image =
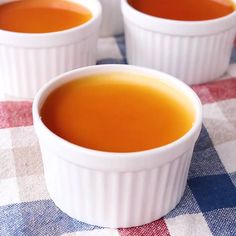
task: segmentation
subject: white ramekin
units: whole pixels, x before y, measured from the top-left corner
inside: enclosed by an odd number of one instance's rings
[[[5,95],[13,97],[24,98],[33,98],[36,93],[42,85],[55,76],[70,70],[85,66],[96,64],[96,48],[101,19],[101,6],[99,0],[72,0],[73,2],[78,3],[86,7],[91,11],[93,15],[92,19],[83,25],[66,30],[57,32],[36,34],[11,32],[9,31],[0,30],[0,76],[1,84],[3,84]],[[11,2],[8,0],[0,0],[0,4]]]
[[[177,21],[154,17],[140,12],[135,9],[128,4],[127,0],[122,0],[122,10],[124,17],[126,45],[127,51],[127,57],[128,63],[141,66],[144,66],[162,71],[170,74],[180,79],[188,84],[198,84],[216,79],[224,73],[229,65],[230,57],[236,30],[236,11],[224,17],[205,21]]]
[[[142,225],[158,219],[166,214],[175,207],[180,200],[185,189],[188,173],[194,146],[201,130],[202,116],[201,103],[194,91],[182,82],[169,75],[154,70],[131,66],[123,65],[104,65],[77,69],[60,76],[46,84],[37,94],[33,104],[33,110],[34,126],[38,136],[43,158],[46,182],[49,193],[51,197],[57,206],[71,217],[90,224],[115,228]],[[53,133],[43,124],[40,118],[40,110],[47,96],[57,87],[69,81],[89,75],[110,72],[127,72],[149,76],[157,79],[177,89],[188,97],[192,103],[196,114],[195,121],[191,130],[185,135],[178,140],[168,145],[147,151],[127,153],[113,153],[97,151],[81,147],[70,143],[64,140]]]
[[[103,37],[107,37],[121,34],[124,32],[123,21],[123,17],[121,11],[121,0],[100,0],[103,9],[102,14],[102,22],[100,35]]]

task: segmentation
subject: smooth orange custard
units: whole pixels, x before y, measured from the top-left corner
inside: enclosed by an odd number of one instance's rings
[[[16,1],[0,5],[0,29],[9,31],[25,33],[44,33],[60,31],[75,27],[83,24],[88,21],[92,18],[92,13],[86,8],[78,4],[69,1],[57,0],[22,0],[20,1]]]
[[[48,96],[41,109],[41,116],[44,123],[49,129],[59,136],[75,144],[85,147],[97,150],[113,152],[130,152],[146,150],[164,145],[172,142],[178,139],[191,129],[195,116],[192,104],[186,96],[175,89],[155,79],[134,74],[116,72],[91,76],[73,81],[65,84],[55,90]]]
[[[230,0],[128,0],[128,3],[136,9],[142,12],[152,16],[169,19],[187,21],[199,21],[212,19],[222,17],[227,15],[231,13],[235,10],[233,2]]]

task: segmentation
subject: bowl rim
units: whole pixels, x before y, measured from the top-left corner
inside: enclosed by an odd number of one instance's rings
[[[236,0],[231,0],[235,6],[235,10],[233,12],[222,17],[207,20],[197,21],[190,21],[176,20],[158,17],[152,16],[142,12],[136,9],[129,4],[127,0],[121,0],[122,10],[124,17],[129,19],[133,24],[142,28],[148,30],[156,32],[164,32],[170,34],[170,35],[175,34],[184,35],[182,36],[188,35],[192,36],[193,35],[200,35],[202,36],[211,34],[215,34],[221,31],[224,31],[228,29],[236,26]],[[177,27],[177,29],[174,28]]]
[[[31,39],[40,38],[44,38],[67,35],[69,33],[74,33],[74,32],[79,30],[81,31],[94,24],[101,16],[102,12],[102,8],[101,3],[97,0],[89,0],[91,3],[96,4],[96,10],[93,9],[85,4],[84,4],[83,0],[68,0],[73,3],[82,5],[85,8],[90,11],[92,15],[91,19],[80,25],[63,30],[51,32],[43,33],[31,33],[17,32],[1,29],[0,30],[0,34],[4,34],[10,36],[20,38],[33,38]],[[2,1],[0,0],[0,5],[12,2],[15,2],[19,0],[6,0],[2,3],[1,4]]]
[[[58,76],[47,83],[39,90],[33,102],[33,106],[32,111],[33,113],[34,125],[36,128],[36,134],[38,129],[40,129],[52,139],[56,141],[61,145],[77,152],[79,151],[94,156],[99,156],[104,158],[108,157],[113,159],[128,158],[138,156],[140,157],[160,153],[158,154],[163,154],[177,148],[182,145],[181,152],[183,148],[184,149],[188,149],[185,144],[192,139],[191,143],[195,143],[199,135],[201,129],[202,123],[202,105],[200,100],[196,93],[187,85],[183,82],[168,74],[150,69],[146,68],[128,65],[106,65],[98,65],[81,68],[68,72]],[[160,80],[164,81],[168,80],[167,84],[173,84],[178,86],[182,91],[186,91],[186,95],[190,98],[196,111],[196,115],[194,123],[191,129],[184,135],[180,138],[175,141],[163,146],[142,151],[130,152],[109,152],[91,149],[74,144],[58,136],[48,129],[42,121],[40,117],[40,110],[41,106],[47,97],[50,92],[54,90],[58,87],[81,76],[82,77],[86,75],[93,74],[109,73],[110,72],[127,72],[145,74],[147,73],[147,76],[154,77],[161,77]]]
[[[146,13],[144,13],[138,10],[128,3],[128,0],[122,0],[125,4],[126,5],[130,8],[136,13],[154,20],[159,20],[168,22],[172,22],[186,24],[203,24],[213,22],[211,23],[221,21],[222,19],[231,17],[231,16],[236,14],[236,0],[230,0],[235,6],[235,10],[229,14],[226,15],[221,17],[205,20],[189,21],[181,20],[177,20],[165,18],[158,17],[150,15]]]

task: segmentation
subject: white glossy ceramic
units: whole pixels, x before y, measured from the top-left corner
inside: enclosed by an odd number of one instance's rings
[[[122,0],[122,10],[124,17],[126,45],[128,63],[135,65],[148,67],[162,71],[172,75],[180,79],[188,84],[198,84],[213,80],[221,76],[228,68],[236,30],[236,11],[224,17],[205,21],[179,21],[160,18],[151,16],[138,11],[128,4],[127,0]]]
[[[36,93],[42,85],[55,76],[67,71],[81,67],[96,64],[96,49],[97,41],[101,19],[101,6],[99,0],[72,0],[73,2],[81,4],[90,10],[93,15],[92,19],[83,25],[66,30],[57,32],[36,34],[28,33],[19,33],[0,30],[0,79],[4,94],[8,96],[20,98],[33,98]],[[8,0],[0,0],[0,4],[11,2]]]
[[[123,65],[104,65],[78,69],[59,76],[45,85],[38,93],[34,101],[33,110],[34,126],[39,139],[44,165],[44,171],[48,190],[52,199],[59,208],[70,216],[76,219],[90,224],[115,228],[136,226],[145,224],[158,219],[165,215],[177,205],[181,198],[185,190],[188,173],[194,146],[201,130],[202,118],[202,108],[201,103],[194,91],[181,81],[169,75],[154,70],[138,67]],[[112,153],[93,150],[74,145],[51,132],[43,123],[40,118],[40,110],[44,102],[49,94],[58,87],[65,83],[85,76],[110,72],[124,72],[131,73],[138,74],[152,77],[178,90],[187,96],[191,102],[195,113],[195,120],[192,129],[182,137],[174,142],[162,147],[140,152],[122,153]]]
[[[121,34],[124,32],[123,21],[123,17],[121,11],[121,0],[100,0],[100,3],[101,1],[103,11],[102,12],[102,22],[100,35],[103,37],[108,37]]]

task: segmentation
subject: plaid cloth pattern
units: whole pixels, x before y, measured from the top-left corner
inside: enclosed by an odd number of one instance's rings
[[[31,102],[27,101],[22,102],[4,101],[0,102],[0,235],[7,236],[15,235],[24,236],[52,235],[81,236],[188,236],[236,236],[236,80],[231,78],[236,74],[236,50],[232,55],[232,62],[226,75],[226,79],[207,84],[194,86],[193,87],[200,97],[204,105],[204,123],[200,137],[196,145],[190,169],[187,187],[184,196],[176,208],[165,217],[147,225],[126,229],[105,229],[76,221],[60,211],[50,199],[45,184],[41,156],[37,139],[32,125]],[[124,39],[122,35],[115,38],[99,39],[98,64],[111,63],[126,63]]]

